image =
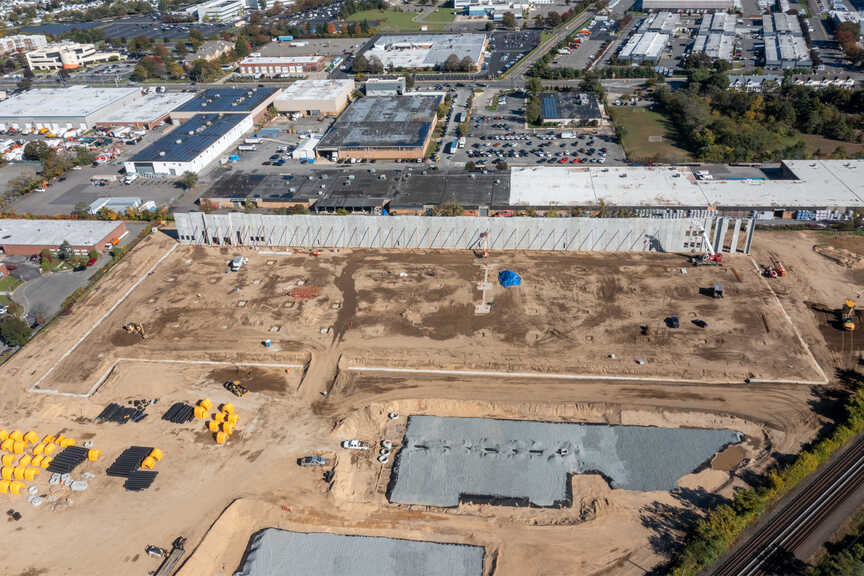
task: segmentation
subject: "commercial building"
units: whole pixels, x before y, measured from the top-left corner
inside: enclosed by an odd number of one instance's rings
[[[184,12],[197,18],[198,22],[214,22],[227,23],[234,22],[242,18],[247,7],[245,0],[209,0],[202,3],[191,6],[185,9]]]
[[[105,52],[97,51],[94,44],[84,44],[68,41],[55,44],[51,44],[27,53],[26,57],[28,68],[32,71],[72,70],[98,63],[113,60],[125,60],[126,56],[118,52]]]
[[[252,114],[202,114],[195,116],[138,153],[125,163],[126,172],[147,176],[160,175],[179,176],[186,172],[198,173],[207,165],[223,155],[246,132],[254,127]]]
[[[272,57],[252,57],[246,58],[239,63],[238,72],[243,75],[259,77],[273,77],[296,76],[324,70],[327,63],[323,56],[295,56],[281,57],[276,56]]]
[[[314,116],[327,115],[339,115],[347,105],[354,90],[354,81],[349,79],[343,80],[299,80],[283,89],[274,101],[274,108],[281,113],[297,113]]]
[[[33,51],[47,46],[47,38],[43,35],[22,35],[13,35],[0,38],[0,55],[26,51]]]
[[[810,67],[812,63],[810,56],[810,52],[805,39],[797,16],[783,13],[766,14],[762,16],[765,57],[765,66],[769,68],[783,68]]]
[[[85,254],[91,250],[102,252],[107,244],[126,235],[127,231],[124,223],[120,221],[54,220],[36,220],[0,219],[0,252],[8,255],[27,256],[39,255],[45,249],[57,251],[64,242],[69,244],[72,250],[79,254]]]
[[[464,33],[462,34],[429,34],[380,36],[364,54],[367,59],[376,58],[388,69],[440,69],[450,56],[455,56],[461,62],[466,58],[470,59],[473,70],[481,70],[488,41],[486,34]]]
[[[594,94],[583,92],[553,92],[541,94],[541,115],[544,123],[552,123],[560,125],[589,126],[595,127],[605,123],[605,119],[600,104]]]
[[[194,93],[182,92],[159,92],[149,90],[145,91],[139,91],[126,101],[122,107],[107,110],[96,118],[94,122],[97,127],[126,126],[151,129],[168,118],[173,110],[195,97]]]
[[[116,114],[121,114],[129,109],[129,104],[140,92],[138,88],[95,88],[79,85],[74,85],[67,88],[41,88],[28,90],[0,102],[0,127],[10,126],[18,129],[46,127],[55,132],[64,129],[79,129],[86,130],[95,126],[104,117]]]
[[[671,35],[675,34],[680,25],[680,15],[674,12],[664,11],[650,14],[638,25],[637,32],[641,33],[650,32],[656,32]]]
[[[366,81],[365,90],[367,96],[393,96],[405,94],[406,89],[406,83],[404,75],[393,78],[371,78]]]
[[[687,12],[722,11],[734,11],[736,7],[736,0],[642,0],[642,9],[647,12],[662,10],[669,10]]]
[[[722,12],[702,16],[699,30],[692,48],[693,52],[703,52],[712,58],[731,62],[733,58],[736,32],[736,15]]]
[[[459,2],[464,5],[458,10],[469,17],[478,18],[487,18],[494,21],[498,21],[502,20],[505,13],[510,12],[515,18],[520,19],[524,13],[533,8],[533,3],[508,0],[471,0],[465,3]]]
[[[255,120],[266,112],[267,107],[274,101],[279,91],[277,88],[260,87],[254,88],[241,88],[219,87],[205,90],[172,111],[171,118],[183,120],[202,113],[212,114],[217,113],[251,115]]]
[[[648,63],[655,63],[659,61],[663,52],[668,44],[670,36],[657,32],[637,33],[631,36],[619,52],[618,57],[619,60],[631,62],[635,64]]]
[[[340,158],[397,159],[419,159],[424,157],[424,153],[431,139],[437,120],[437,110],[442,98],[437,95],[411,95],[413,96],[365,97],[353,102],[333,124],[322,139],[317,148],[318,155],[334,159]]]

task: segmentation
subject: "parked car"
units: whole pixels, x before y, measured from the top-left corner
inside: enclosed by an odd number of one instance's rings
[[[324,457],[316,456],[307,456],[298,459],[298,465],[302,467],[306,467],[323,466],[327,465],[327,461]]]
[[[351,440],[346,440],[342,442],[341,446],[346,449],[361,450],[369,450],[369,443],[365,441],[356,440],[355,438]]]

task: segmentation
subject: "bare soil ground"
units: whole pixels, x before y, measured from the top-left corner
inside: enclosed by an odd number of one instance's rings
[[[783,455],[792,454],[821,427],[829,386],[822,386],[817,360],[828,376],[851,360],[811,302],[837,308],[846,297],[858,298],[858,270],[814,250],[821,243],[864,254],[864,240],[821,236],[810,232],[759,232],[753,257],[731,256],[723,267],[691,268],[682,256],[661,254],[494,254],[490,257],[493,309],[488,316],[474,316],[483,270],[471,253],[352,251],[281,255],[179,246],[148,274],[173,243],[160,235],[146,240],[77,307],[2,368],[4,426],[93,440],[105,457],[77,469],[96,473],[86,493],[61,493],[38,509],[13,496],[7,505],[23,512],[0,552],[2,574],[146,574],[158,564],[143,553],[145,544],[167,545],[180,534],[194,551],[180,575],[233,574],[252,531],[270,526],[486,545],[486,575],[641,574],[667,553],[686,516],[675,511],[704,505]],[[599,476],[573,476],[573,507],[551,510],[468,504],[447,510],[389,504],[384,497],[390,469],[371,452],[351,453],[337,447],[343,438],[399,441],[410,413],[670,426],[729,427],[745,433],[747,440],[681,480],[676,493],[611,490]],[[204,397],[237,405],[241,424],[226,445],[218,446],[200,420],[178,426],[159,419],[173,401],[194,402]],[[124,492],[121,479],[105,476],[104,469],[129,445],[156,446],[165,452],[154,487],[141,493]],[[93,421],[106,404],[158,397],[144,421],[119,425]],[[765,280],[755,270],[772,253],[790,269],[785,279]],[[323,468],[298,468],[296,458],[310,454],[326,455],[335,473],[330,483],[322,481]],[[520,288],[501,289],[494,278],[505,267],[524,277]],[[237,379],[251,390],[244,398],[234,398],[221,384]],[[240,273],[226,274],[226,264],[237,252],[250,258]],[[718,300],[699,292],[722,281],[727,297]],[[141,283],[96,328],[92,326],[141,278]],[[121,329],[129,320],[144,324],[144,339]],[[26,392],[35,385],[74,396]],[[679,316],[681,328],[666,328],[664,317]],[[477,371],[526,373],[505,377]],[[47,475],[35,482],[47,494]]]

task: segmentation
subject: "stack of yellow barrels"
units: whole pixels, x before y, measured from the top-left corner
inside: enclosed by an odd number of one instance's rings
[[[26,486],[25,482],[33,482],[43,469],[48,467],[53,459],[51,455],[56,449],[55,438],[50,436],[41,439],[39,434],[32,430],[25,433],[16,429],[11,432],[4,430],[0,430],[0,451],[4,452],[0,458],[0,494],[18,495]],[[74,445],[74,440],[64,439],[64,445]]]
[[[215,439],[218,444],[225,444],[235,430],[240,417],[236,414],[235,407],[229,402],[223,404],[218,412],[213,413],[211,418],[207,422],[208,430],[213,433]],[[209,411],[212,407],[212,401],[208,398],[204,398],[195,408],[195,417],[201,419],[207,418]]]
[[[155,467],[156,463],[162,459],[164,455],[162,451],[158,448],[153,448],[148,456],[141,462],[141,467],[146,469],[151,470]]]

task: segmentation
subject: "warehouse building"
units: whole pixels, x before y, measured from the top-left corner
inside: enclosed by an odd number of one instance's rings
[[[282,90],[274,101],[274,108],[281,113],[297,113],[314,116],[327,115],[339,115],[347,105],[354,90],[354,81],[350,79],[338,80],[307,80],[298,80]]]
[[[736,32],[736,15],[720,12],[712,14],[706,14],[702,18],[698,32],[692,48],[693,53],[703,52],[712,58],[731,62],[733,58]]]
[[[333,160],[341,158],[376,159],[421,159],[431,139],[437,120],[437,111],[442,96],[425,94],[421,95],[382,97],[365,97],[353,102],[332,125],[318,145],[317,154]]]
[[[145,176],[162,175],[179,176],[186,172],[198,173],[207,165],[223,155],[245,133],[255,127],[251,114],[198,114],[138,153],[124,164],[127,174],[135,173]]]
[[[65,41],[60,43],[50,44],[27,53],[26,57],[28,68],[32,71],[74,70],[98,63],[114,60],[126,60],[126,56],[118,52],[107,52],[97,51],[94,44],[83,44],[69,41]]]
[[[667,10],[687,12],[722,11],[734,11],[736,8],[736,0],[642,0],[642,7],[643,11],[648,12],[662,10]]]
[[[762,18],[765,56],[765,66],[769,68],[783,68],[810,67],[812,63],[810,52],[805,39],[797,16],[783,13],[765,14]]]
[[[393,96],[405,94],[406,89],[406,81],[404,76],[389,78],[371,78],[366,81],[365,90],[367,96]]]
[[[36,220],[2,219],[0,223],[0,251],[6,255],[27,256],[37,256],[45,249],[56,252],[64,242],[69,244],[72,250],[79,255],[85,255],[91,250],[104,251],[106,245],[122,238],[128,233],[124,223],[120,221],[54,220]]]
[[[650,14],[638,25],[637,32],[641,33],[650,32],[656,32],[671,35],[676,33],[680,25],[680,15],[674,12],[663,11]]]
[[[9,126],[18,129],[46,127],[55,132],[66,129],[78,129],[87,130],[97,125],[102,118],[117,114],[121,114],[130,109],[130,104],[140,92],[137,88],[100,88],[75,85],[67,88],[37,88],[20,93],[0,102],[0,129]]]
[[[594,94],[586,92],[553,92],[541,94],[541,110],[543,123],[552,123],[564,126],[564,125],[596,127],[606,123],[601,106]]]
[[[195,97],[193,93],[183,92],[157,92],[148,90],[147,92],[140,91],[131,97],[122,108],[108,110],[95,120],[95,126],[100,127],[125,126],[151,129],[162,122],[168,119],[172,111]]]
[[[268,106],[273,103],[279,91],[277,88],[260,87],[254,88],[239,88],[220,87],[205,90],[172,111],[171,118],[181,120],[189,119],[200,113],[215,114],[236,114],[251,115],[255,121],[265,113]]]
[[[627,42],[621,49],[618,55],[619,60],[631,62],[635,64],[646,63],[655,63],[659,61],[670,39],[669,35],[656,32],[637,33],[631,36]]]
[[[454,55],[461,62],[466,58],[470,59],[474,70],[479,71],[482,66],[488,41],[485,34],[464,33],[460,34],[428,34],[380,36],[364,54],[367,59],[376,58],[388,69],[441,69],[448,58]]]
[[[200,22],[212,22],[229,23],[237,21],[242,17],[249,6],[246,0],[208,0],[206,1],[186,8],[184,12],[196,18]],[[258,9],[257,1],[253,9]]]
[[[327,62],[324,56],[275,56],[271,57],[252,57],[246,58],[239,63],[238,73],[242,75],[273,78],[278,77],[298,76],[308,73],[319,72],[325,69]]]

